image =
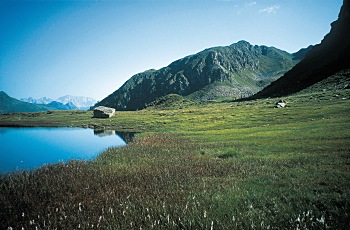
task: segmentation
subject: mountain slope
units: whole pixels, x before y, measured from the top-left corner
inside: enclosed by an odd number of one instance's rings
[[[52,101],[52,102],[46,105],[46,106],[55,110],[75,110],[79,109],[71,102],[67,102],[69,103],[64,104],[60,102],[54,101]]]
[[[319,92],[324,91],[322,92],[331,91],[347,89],[350,89],[350,69],[344,69],[316,83],[311,86],[304,89],[299,92],[302,93],[308,93]]]
[[[176,61],[165,67],[158,70],[150,70],[137,74],[132,77],[120,88],[97,104],[96,107],[101,105],[115,108],[118,110],[133,110],[142,109],[146,105],[165,95],[174,94],[185,96],[191,95],[191,99],[206,100],[207,98],[214,99],[221,96],[229,96],[242,97],[250,95],[257,92],[292,68],[298,61],[293,59],[293,55],[273,47],[259,46],[254,46],[245,41],[240,42],[224,47],[218,47],[210,48],[196,54],[188,56]],[[214,91],[218,93],[213,97],[209,94]],[[211,89],[203,91],[205,87]]]
[[[260,92],[253,96],[252,98],[274,97],[286,95],[300,91],[313,85],[318,82],[320,82],[327,78],[332,76],[340,71],[350,69],[350,0],[344,0],[343,5],[339,14],[338,20],[331,24],[331,30],[318,45],[314,46],[308,53],[305,58],[283,76]],[[341,75],[346,77],[349,75]]]
[[[293,60],[301,60],[305,58],[305,57],[314,46],[312,45],[308,46],[307,48],[303,48],[301,49],[295,53],[293,53]]]
[[[67,103],[63,105],[65,106],[67,110],[78,110],[79,109],[74,103],[70,102]]]
[[[3,113],[22,112],[33,112],[44,111],[53,110],[53,108],[48,107],[44,105],[34,104],[29,103],[27,102],[23,102],[9,96],[4,92],[0,90],[0,114]]]

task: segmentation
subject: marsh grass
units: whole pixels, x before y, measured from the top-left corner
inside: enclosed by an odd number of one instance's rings
[[[199,104],[183,109],[165,110],[152,108],[135,112],[119,112],[116,117],[109,120],[96,120],[91,118],[89,113],[71,114],[56,111],[49,115],[54,117],[43,119],[48,115],[40,113],[34,116],[23,114],[2,116],[2,123],[20,125],[19,118],[29,124],[38,124],[40,120],[49,124],[67,125],[67,121],[80,127],[90,123],[100,127],[120,127],[124,130],[143,131],[134,141],[124,148],[109,148],[93,161],[74,161],[46,166],[34,171],[17,172],[0,176],[0,203],[1,229],[11,228],[16,229],[86,229],[90,228],[111,229],[325,229],[347,229],[350,225],[350,147],[349,101],[341,98],[349,96],[349,91],[336,92],[337,98],[331,92],[315,94],[297,95],[287,98],[288,109],[273,109],[274,99],[245,102],[234,102]]]

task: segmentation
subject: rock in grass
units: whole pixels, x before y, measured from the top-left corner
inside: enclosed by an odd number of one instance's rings
[[[93,112],[93,117],[96,118],[109,118],[115,115],[115,109],[113,108],[103,106],[99,106],[95,108]]]
[[[276,101],[275,108],[284,108],[286,105],[286,101],[282,100],[281,100],[277,102]]]

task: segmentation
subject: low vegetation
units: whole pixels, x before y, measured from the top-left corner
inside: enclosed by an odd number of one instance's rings
[[[183,105],[183,100],[174,100],[171,108],[151,106],[144,110],[132,112],[117,112],[115,117],[107,119],[92,119],[92,112],[54,112],[0,115],[0,124],[10,126],[68,126],[112,128],[122,131],[135,131],[140,132],[131,144],[123,148],[111,148],[106,150],[94,161],[74,161],[46,166],[34,171],[17,172],[0,176],[0,229],[8,229],[88,229],[245,229],[347,229],[350,225],[350,144],[350,90],[302,94],[284,98],[287,102],[287,108],[273,109],[276,98],[242,102],[218,102],[189,104]]]

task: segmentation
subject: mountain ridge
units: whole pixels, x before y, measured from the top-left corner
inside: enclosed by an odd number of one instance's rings
[[[0,114],[6,113],[27,112],[39,112],[53,110],[78,110],[78,108],[71,102],[64,104],[60,102],[54,101],[49,102],[51,103],[45,104],[38,104],[26,102],[19,100],[15,98],[11,97],[3,91],[0,91]]]
[[[350,0],[344,0],[337,20],[331,23],[331,29],[329,33],[325,35],[321,43],[314,46],[310,50],[305,56],[305,58],[280,78],[261,91],[249,98],[250,99],[285,96],[294,93],[298,92],[326,79],[335,75],[340,71],[350,69]],[[346,79],[348,75],[343,75]]]
[[[4,91],[0,91],[0,114],[6,113],[21,112],[35,112],[53,110],[57,110],[54,108],[52,108],[45,105],[35,104],[24,102],[9,96]]]
[[[29,98],[24,98],[18,99],[21,101],[30,103],[35,104],[48,104],[52,102],[53,100],[53,99],[46,97],[42,97],[38,99],[34,99],[33,97],[27,97]]]
[[[146,105],[168,94],[177,94],[183,96],[190,96],[206,87],[210,87],[215,91],[219,92],[217,96],[220,97],[220,91],[225,88],[225,95],[231,96],[239,98],[251,95],[257,92],[292,68],[299,60],[295,60],[293,55],[285,51],[272,47],[253,45],[246,41],[240,41],[227,46],[221,46],[209,48],[202,51],[177,60],[158,70],[151,69],[134,75],[118,89],[95,105],[96,107],[101,105],[115,108],[118,110],[136,110],[144,108]],[[199,100],[205,100],[207,95],[192,96]]]
[[[27,98],[22,98],[19,100],[26,102],[37,104],[44,104],[46,105],[55,101],[56,102],[62,103],[64,105],[67,105],[67,108],[71,108],[83,110],[87,110],[88,109],[92,106],[98,102],[94,98],[82,96],[78,96],[66,95],[60,97],[56,99],[52,99],[47,97],[43,97],[38,99],[35,99],[31,97]],[[59,107],[62,107],[62,105],[59,105]]]

